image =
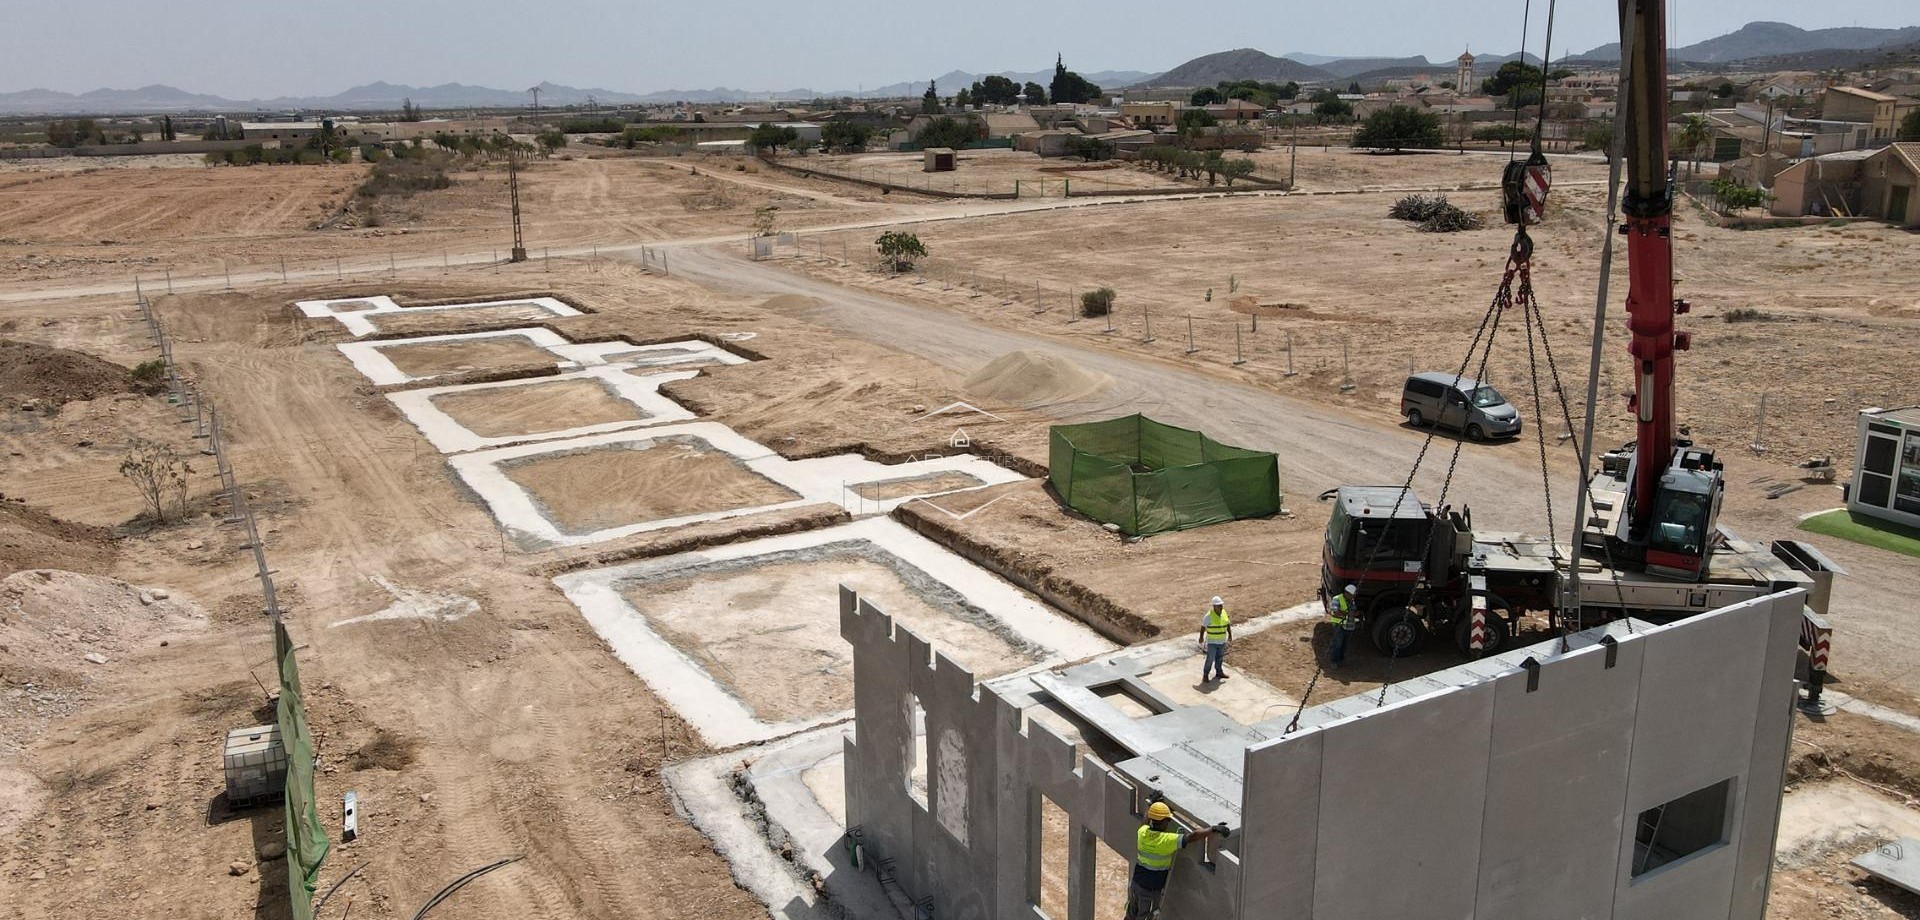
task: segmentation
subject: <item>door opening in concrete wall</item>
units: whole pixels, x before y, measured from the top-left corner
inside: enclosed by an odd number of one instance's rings
[[[1093,837],[1094,867],[1093,920],[1124,920],[1128,887],[1132,868],[1132,860],[1097,837]]]
[[[928,782],[929,770],[925,712],[916,695],[909,694],[907,698],[908,708],[908,725],[911,735],[906,752],[907,760],[905,774],[906,788],[913,800],[923,808],[928,808]]]
[[[1033,864],[1029,873],[1030,885],[1029,897],[1032,904],[1049,920],[1067,920],[1069,916],[1069,855],[1074,823],[1066,811],[1044,795],[1036,791],[1030,834],[1032,838],[1029,850]]]
[[[1728,819],[1732,812],[1734,780],[1730,778],[1640,813],[1637,822],[1632,877],[1638,878],[1658,869],[1725,844],[1728,839]]]

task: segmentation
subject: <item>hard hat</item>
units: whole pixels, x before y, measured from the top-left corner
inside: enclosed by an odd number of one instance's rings
[[[1224,604],[1223,598],[1219,596],[1213,596],[1210,603],[1214,606],[1223,606]]]
[[[1150,805],[1147,811],[1147,816],[1150,820],[1155,821],[1166,820],[1171,818],[1172,814],[1171,810],[1164,802],[1156,801]]]
[[[1357,595],[1357,585],[1353,584],[1349,584],[1344,588],[1344,593],[1351,595]]]

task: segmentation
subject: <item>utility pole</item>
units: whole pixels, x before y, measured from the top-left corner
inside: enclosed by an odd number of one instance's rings
[[[1295,187],[1295,169],[1297,156],[1298,114],[1291,116],[1292,134],[1290,142],[1290,155],[1289,166],[1288,191],[1293,191]]]
[[[525,261],[527,256],[523,240],[521,214],[517,177],[518,171],[518,154],[510,150],[508,158],[509,182],[511,202],[511,211],[513,243],[510,253],[510,261],[516,263]]]
[[[533,114],[536,121],[539,117],[540,113],[539,100],[540,87],[536,85],[529,90],[533,98]]]

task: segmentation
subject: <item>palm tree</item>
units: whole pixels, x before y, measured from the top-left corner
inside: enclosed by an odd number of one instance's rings
[[[1710,124],[1702,114],[1690,114],[1682,119],[1677,136],[1677,142],[1681,149],[1689,155],[1690,162],[1688,176],[1690,180],[1697,171],[1700,150],[1712,139],[1712,130]]]

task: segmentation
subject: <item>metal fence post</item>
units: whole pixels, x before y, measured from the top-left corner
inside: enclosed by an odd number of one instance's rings
[[[1194,339],[1193,319],[1190,313],[1186,316],[1189,344],[1185,353],[1189,355],[1198,352]]]
[[[1763,392],[1759,403],[1756,422],[1756,436],[1751,448],[1755,453],[1765,453],[1769,449],[1765,446],[1764,437],[1767,403],[1767,393]]]
[[[1284,373],[1284,377],[1291,377],[1297,375],[1294,366],[1294,354],[1293,339],[1291,331],[1286,332],[1286,356],[1287,364]]]
[[[1151,330],[1150,307],[1143,306],[1144,336],[1142,343],[1151,343],[1155,340]]]
[[[1243,355],[1241,337],[1242,324],[1236,320],[1235,329],[1235,337],[1236,355],[1233,364],[1236,366],[1242,365],[1246,363]]]
[[[170,266],[165,269],[167,291],[169,295],[173,294],[173,288],[171,278]]]

